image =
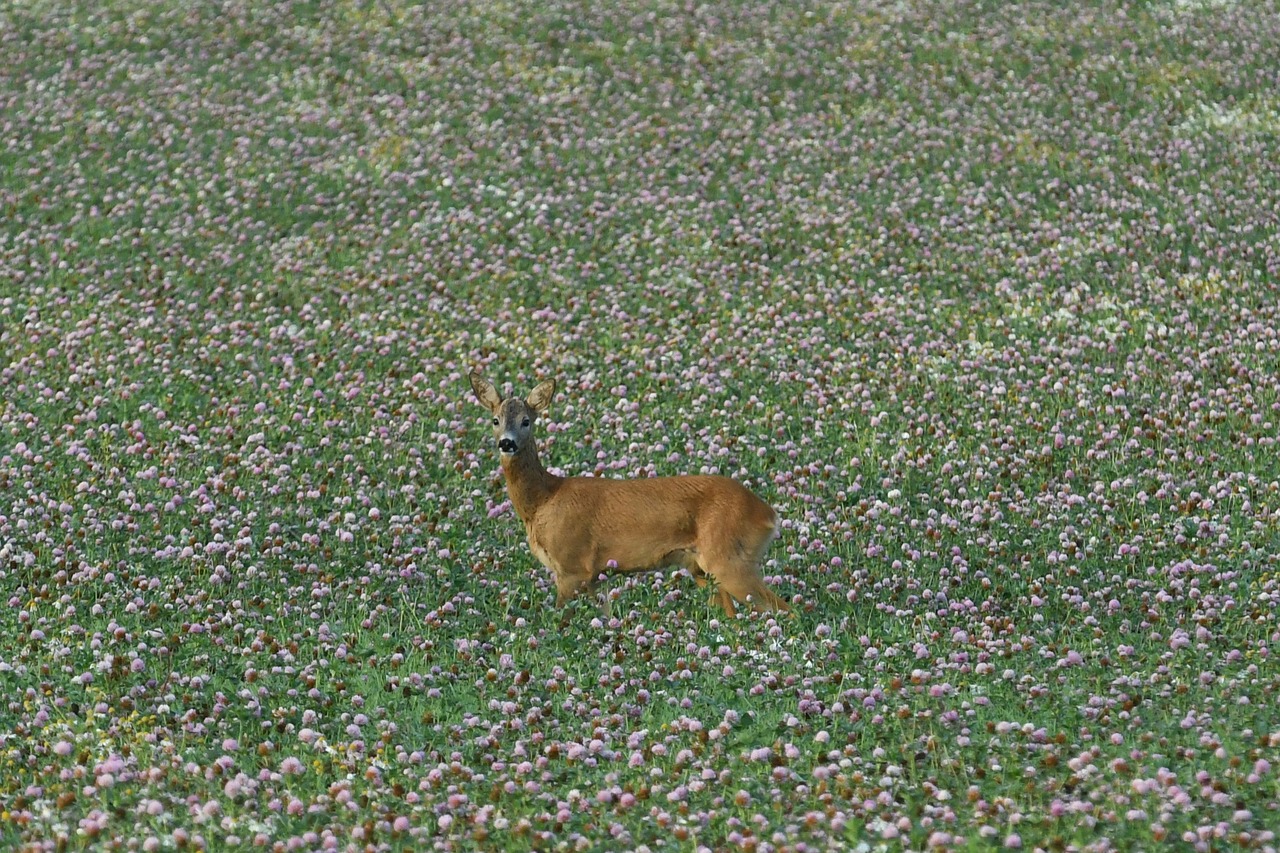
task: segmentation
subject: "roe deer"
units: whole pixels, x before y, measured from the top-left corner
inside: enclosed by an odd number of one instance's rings
[[[719,605],[731,616],[735,614],[734,598],[759,610],[789,610],[787,603],[764,584],[759,573],[759,564],[776,530],[775,510],[738,482],[722,476],[683,476],[625,480],[554,476],[541,465],[533,435],[533,422],[549,408],[555,389],[554,380],[543,381],[524,400],[514,397],[505,400],[478,371],[471,372],[470,383],[479,402],[493,414],[493,428],[510,499],[525,527],[532,554],[554,574],[558,607],[583,592],[593,592],[597,577],[606,570],[631,572],[681,564],[688,567],[701,587],[712,576],[719,586]]]

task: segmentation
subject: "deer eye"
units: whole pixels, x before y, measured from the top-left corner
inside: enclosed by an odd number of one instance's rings
[[[495,417],[492,422],[495,427],[499,424],[499,418]]]
[[[527,418],[524,418],[522,422],[522,426],[527,427],[530,425],[530,419],[526,417]]]

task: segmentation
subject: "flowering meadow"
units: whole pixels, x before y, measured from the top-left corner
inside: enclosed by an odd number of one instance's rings
[[[533,850],[1276,850],[1280,818],[1280,12],[1273,3],[1214,0],[1114,2],[460,0],[419,6],[398,0],[17,0],[0,9],[0,773],[2,849]],[[779,510],[781,529],[762,571],[793,613],[725,616],[683,570],[609,578],[603,600],[559,609],[508,502],[489,428],[465,380],[477,364],[508,394],[554,376],[560,389],[540,432],[545,463],[558,472],[620,478],[711,471],[739,478]]]

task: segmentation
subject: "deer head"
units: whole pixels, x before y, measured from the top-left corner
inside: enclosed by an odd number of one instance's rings
[[[547,411],[554,394],[555,380],[547,380],[536,386],[526,399],[513,397],[503,400],[495,387],[478,372],[473,371],[470,376],[471,386],[478,400],[493,416],[493,429],[495,441],[502,456],[514,456],[533,443],[533,425],[538,417]]]

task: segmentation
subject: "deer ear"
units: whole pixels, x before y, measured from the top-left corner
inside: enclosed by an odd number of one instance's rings
[[[488,381],[477,371],[472,371],[469,377],[471,386],[480,404],[492,412],[496,412],[501,405],[501,397],[492,384]]]
[[[540,415],[544,414],[548,410],[555,391],[555,380],[549,379],[536,386],[526,399],[526,403]]]

